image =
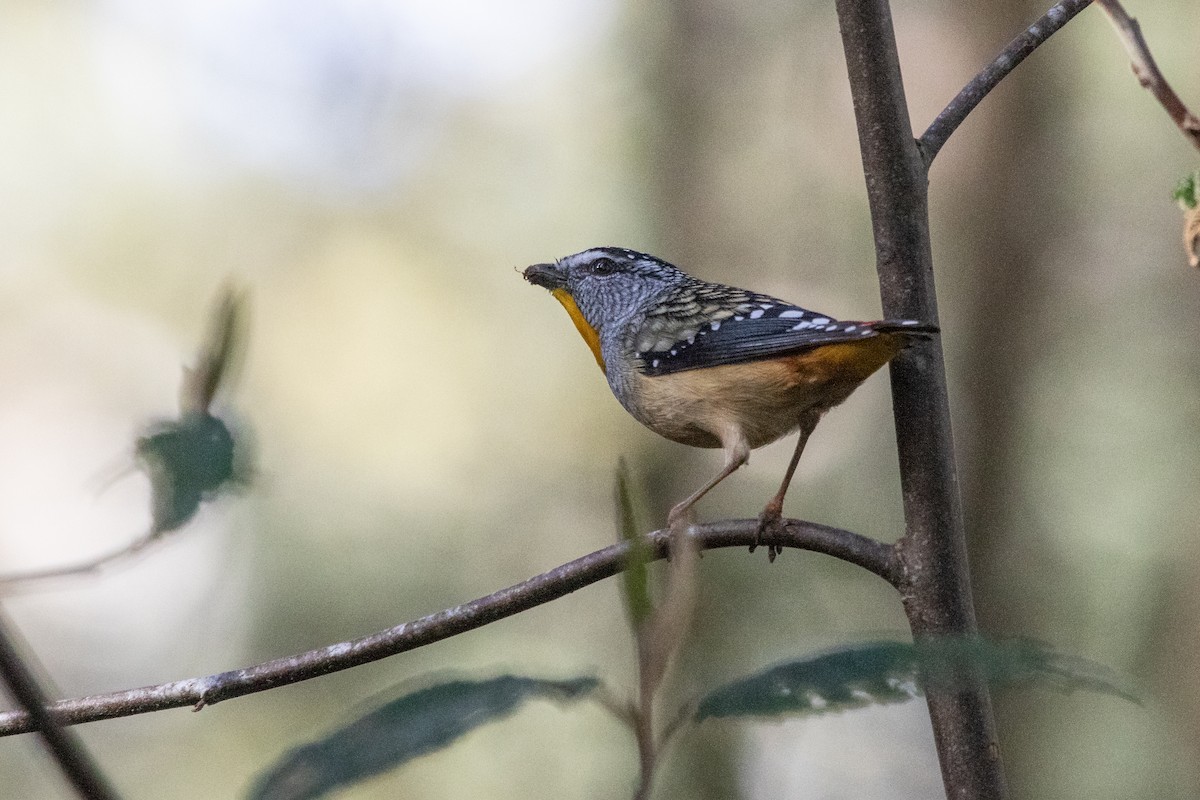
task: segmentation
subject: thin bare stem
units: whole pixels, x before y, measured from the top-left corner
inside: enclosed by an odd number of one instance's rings
[[[645,800],[649,797],[656,768],[657,745],[654,736],[653,709],[653,697],[648,698],[641,694],[634,728],[639,754],[639,782],[634,794],[634,800]]]
[[[21,705],[32,729],[38,731],[50,753],[78,795],[86,800],[115,800],[119,797],[73,732],[64,729],[47,709],[47,698],[32,670],[21,656],[10,624],[4,615],[0,613],[0,675],[11,696]]]
[[[59,701],[50,708],[61,725],[75,724],[187,706],[199,708],[217,702],[325,675],[421,647],[541,605],[622,571],[630,548],[625,542],[595,552],[494,594],[373,634],[239,670],[112,693]],[[892,546],[852,532],[805,521],[787,520],[781,539],[783,546],[823,553],[860,566],[896,585],[902,577]],[[757,520],[720,521],[691,527],[691,533],[700,549],[747,547],[755,541]],[[0,712],[0,736],[33,731],[34,725],[27,711]],[[670,531],[662,530],[650,534],[654,559],[665,557],[669,549]]]
[[[677,709],[675,714],[663,728],[659,740],[658,748],[661,753],[674,741],[675,736],[682,730],[687,722],[691,720],[696,711],[697,703],[694,699],[683,704]]]
[[[675,524],[671,530],[671,558],[663,597],[651,614],[636,626],[639,686],[635,730],[639,752],[640,778],[635,800],[649,797],[658,761],[658,742],[655,736],[655,699],[673,658],[684,641],[696,610],[699,553],[684,524]]]
[[[997,85],[1030,54],[1091,3],[1091,0],[1061,0],[1049,9],[1041,18],[1010,42],[993,61],[973,78],[938,115],[917,141],[926,164],[930,164],[948,139],[966,118]]]
[[[148,545],[160,539],[160,535],[152,534],[116,549],[74,564],[0,575],[0,595],[8,594],[46,585],[63,579],[77,577],[98,572],[103,568],[125,561],[142,552]]]
[[[1151,92],[1167,112],[1183,134],[1196,148],[1200,150],[1200,120],[1188,109],[1163,76],[1150,52],[1137,21],[1128,15],[1118,0],[1095,0],[1108,16],[1123,44],[1131,60],[1131,67],[1140,84]]]

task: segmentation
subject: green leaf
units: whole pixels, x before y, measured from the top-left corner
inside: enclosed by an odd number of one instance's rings
[[[252,800],[309,800],[402,765],[411,760],[446,747],[475,728],[510,715],[527,700],[540,697],[562,702],[577,700],[596,689],[600,682],[590,676],[558,681],[507,675],[483,680],[455,680],[416,691],[388,703],[319,740],[294,748],[261,774],[248,796]]]
[[[615,489],[619,534],[622,540],[629,543],[629,554],[626,568],[622,573],[626,607],[635,631],[653,614],[653,605],[650,597],[647,565],[652,555],[650,548],[638,525],[630,472],[624,458],[619,458],[616,472]]]
[[[1058,653],[1043,644],[1025,640],[993,642],[976,637],[927,640],[920,643],[881,641],[849,645],[778,665],[757,674],[727,684],[709,693],[699,702],[693,718],[698,721],[714,717],[813,715],[902,701],[921,695],[927,686],[950,690],[968,687],[973,670],[996,686],[1041,683],[1062,691],[1082,689],[1113,695],[1140,704],[1139,696],[1108,668],[1088,660]]]
[[[150,480],[152,492],[152,534],[156,535],[179,528],[194,516],[201,503],[215,496],[227,485],[237,481],[234,435],[222,420],[205,411],[183,413],[178,420],[161,422],[136,441],[135,453]]]
[[[1171,197],[1178,202],[1181,207],[1186,210],[1192,209],[1197,206],[1197,173],[1194,172],[1187,175],[1179,181]]]
[[[897,642],[872,642],[847,646],[816,655],[780,664],[757,674],[727,684],[712,691],[700,701],[695,714],[696,722],[713,717],[750,716],[774,716],[784,714],[813,714],[844,710],[879,703],[900,702],[920,694],[914,680],[912,646]]]

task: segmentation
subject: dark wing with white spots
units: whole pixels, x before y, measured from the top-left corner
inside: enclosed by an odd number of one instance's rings
[[[654,376],[687,370],[766,359],[796,353],[822,345],[857,340],[891,332],[934,333],[937,327],[915,321],[845,322],[765,296],[743,293],[714,316],[698,314],[688,319],[673,315],[669,325],[653,317],[648,318],[635,344],[637,355],[642,361],[641,372]]]

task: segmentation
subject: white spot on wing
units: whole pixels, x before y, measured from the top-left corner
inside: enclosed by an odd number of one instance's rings
[[[749,315],[750,319],[757,319],[762,317],[764,313],[764,309],[754,309]]]
[[[843,329],[847,332],[852,332],[852,331],[856,330],[857,326],[855,325],[850,325]]]
[[[734,316],[734,321],[743,321],[745,317],[741,316]]]
[[[712,331],[716,331],[719,330],[721,323],[718,321],[713,321],[710,325]]]
[[[812,323],[816,326],[828,325],[832,321],[828,318],[824,317],[819,317],[812,320]]]
[[[835,324],[832,324],[825,326],[824,330],[827,332],[832,332],[837,330],[838,326]]]
[[[794,318],[802,318],[806,315],[803,311],[795,309],[790,309],[780,312],[779,317],[787,319]]]
[[[791,328],[790,330],[794,331],[805,330],[814,326],[809,322],[805,321],[799,323]]]

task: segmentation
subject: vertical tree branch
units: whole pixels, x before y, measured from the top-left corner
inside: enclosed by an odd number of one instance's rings
[[[937,321],[937,313],[928,225],[927,168],[911,131],[888,0],[836,0],[853,100],[871,212],[883,306],[886,316]],[[901,593],[914,637],[976,633],[954,456],[943,359],[939,341],[922,344],[892,363],[891,374],[907,533],[898,545],[903,571]],[[929,691],[928,702],[947,794],[951,798],[1005,798],[1008,792],[996,744],[989,693],[981,680],[964,692]]]
[[[32,671],[22,659],[6,618],[0,613],[0,675],[9,693],[27,712],[51,754],[79,796],[88,800],[117,800],[118,796],[72,732],[60,726],[47,709],[47,699]]]

